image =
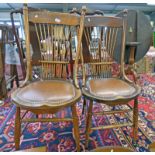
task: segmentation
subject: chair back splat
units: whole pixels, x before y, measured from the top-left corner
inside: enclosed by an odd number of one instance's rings
[[[82,55],[81,61],[82,59],[83,69],[84,71],[83,76],[88,76],[82,78],[84,79],[83,83],[85,86],[85,81],[87,77],[95,78],[99,77],[103,78],[107,78],[112,76],[112,67],[115,61],[115,55],[117,54],[116,49],[120,51],[121,52],[121,56],[119,59],[121,60],[120,69],[120,74],[119,74],[122,78],[124,77],[127,79],[124,73],[124,55],[125,41],[125,37],[126,21],[121,18],[116,17],[98,16],[86,16],[85,19],[85,25],[83,35],[85,35],[87,45],[89,48],[89,53],[88,57],[83,57]],[[122,40],[119,44],[118,40]]]
[[[25,30],[26,37],[27,61],[27,79],[25,80],[31,79],[32,75],[31,74],[31,68],[32,68],[31,64],[30,39],[29,29],[30,29],[29,25],[31,24],[35,30],[35,31],[37,38],[36,42],[39,46],[40,51],[41,55],[41,60],[40,58],[39,63],[41,67],[41,71],[40,78],[44,80],[48,80],[54,78],[68,78],[68,79],[73,77],[73,62],[76,58],[76,53],[81,50],[79,45],[78,47],[80,36],[83,30],[81,28],[81,33],[80,30],[80,23],[81,17],[76,15],[71,15],[66,13],[62,13],[50,12],[45,10],[41,11],[34,10],[30,10],[26,7],[24,7]]]

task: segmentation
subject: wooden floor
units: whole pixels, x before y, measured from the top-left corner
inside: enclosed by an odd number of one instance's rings
[[[131,150],[131,149],[118,146],[113,146],[115,147],[108,146],[110,147],[106,146],[108,147],[100,147],[93,150],[91,151],[94,152],[133,152],[133,150]]]
[[[155,142],[151,144],[150,143],[149,149],[151,152],[155,152]]]
[[[47,152],[47,150],[46,146],[41,146],[43,147],[38,147],[24,150],[20,150],[16,152]]]

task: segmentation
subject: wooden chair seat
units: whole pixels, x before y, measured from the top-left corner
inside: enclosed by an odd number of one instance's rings
[[[93,97],[97,100],[110,101],[114,101],[124,99],[130,99],[136,97],[140,92],[140,87],[139,87],[136,85],[132,84],[132,85],[122,80],[115,78],[103,78],[98,79],[91,79],[87,81],[86,87],[83,88],[83,94],[88,97],[91,96],[91,98]]]
[[[12,98],[15,103],[21,106],[35,108],[45,106],[49,108],[50,107],[55,107],[64,106],[70,104],[74,101],[74,102],[78,99],[79,99],[81,95],[81,91],[74,86],[71,82],[62,80],[46,80],[44,81],[39,81],[31,83],[26,86],[22,88],[17,89],[16,91],[12,93]]]

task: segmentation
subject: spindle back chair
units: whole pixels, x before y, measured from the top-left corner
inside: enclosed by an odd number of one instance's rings
[[[21,88],[16,90],[12,95],[13,102],[16,104],[15,136],[15,143],[16,149],[19,149],[21,129],[21,122],[52,122],[69,121],[73,121],[75,140],[78,152],[80,149],[80,145],[78,123],[78,118],[76,112],[76,102],[80,100],[81,96],[81,91],[77,88],[78,86],[77,78],[72,79],[73,75],[71,75],[70,69],[70,65],[74,58],[76,62],[80,59],[77,56],[80,51],[84,20],[84,16],[78,16],[65,13],[52,12],[45,10],[29,10],[26,5],[23,10],[24,16],[24,23],[26,39],[26,49],[27,71],[26,78]],[[41,52],[41,58],[39,62],[41,66],[40,76],[40,80],[30,83],[28,82],[32,80],[32,61],[30,47],[30,24],[34,26],[37,37],[36,43],[39,44],[40,54]],[[73,118],[42,118],[40,114],[53,114],[66,107],[71,107],[72,114]],[[20,115],[21,109],[33,112],[37,115],[37,119],[22,119]],[[74,53],[74,56],[71,54]],[[38,115],[40,116],[38,119]]]
[[[125,126],[129,125],[133,125],[134,129],[134,140],[137,136],[138,124],[138,106],[137,97],[140,92],[140,88],[129,80],[125,74],[124,69],[124,54],[125,44],[126,20],[118,17],[98,16],[86,16],[85,19],[83,36],[84,34],[87,41],[89,55],[87,58],[83,56],[83,54],[81,51],[81,58],[83,69],[83,85],[82,92],[84,96],[84,104],[87,100],[91,101],[89,103],[87,118],[86,129],[86,147],[88,146],[88,142],[90,130],[112,128]],[[116,124],[104,126],[100,126],[91,128],[92,114],[95,114],[92,110],[94,101],[108,105],[112,107],[118,105],[126,104],[133,99],[135,100],[134,105],[133,123],[129,122],[124,124]],[[115,62],[114,55],[115,55],[120,51],[120,58],[118,58],[120,61],[120,71],[118,75],[113,75],[113,65]],[[113,111],[98,113],[96,115],[110,114],[119,113],[123,113],[124,111],[117,110]]]

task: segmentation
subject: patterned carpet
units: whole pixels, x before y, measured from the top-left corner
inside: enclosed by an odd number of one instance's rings
[[[142,152],[144,151],[148,151],[148,145],[153,141],[155,141],[155,78],[147,75],[141,75],[139,81],[142,87],[143,87],[141,95],[139,97],[139,127],[137,145],[132,145],[132,127],[125,127],[114,129],[103,130],[99,130],[93,131],[90,135],[89,147],[88,150],[84,150],[85,136],[85,115],[81,115],[82,107],[82,101],[77,104],[77,110],[79,118],[80,136],[80,143],[82,151],[89,151],[97,147],[104,146],[122,146],[131,148],[136,151]],[[23,133],[21,137],[21,149],[23,149],[41,146],[47,146],[48,151],[76,151],[75,141],[72,132],[72,123],[68,122],[63,122],[59,123],[36,123],[22,124],[22,129]],[[15,151],[14,142],[14,127],[15,107],[8,98],[5,103],[1,106],[0,115],[0,151]],[[110,123],[127,121],[127,120],[132,118],[132,113],[128,113],[127,115],[120,114],[115,116],[111,115],[105,116],[99,116],[93,117],[93,126],[97,126],[103,124],[105,125]],[[93,109],[95,111],[106,110],[110,109],[110,107],[96,103]],[[69,116],[71,113],[70,108],[68,108],[56,114],[60,117]],[[34,117],[33,113],[28,113],[25,117]],[[129,107],[123,106],[115,108],[120,108],[124,109]],[[53,117],[56,115],[50,115],[47,117]],[[133,103],[131,101],[130,106],[132,107]]]

